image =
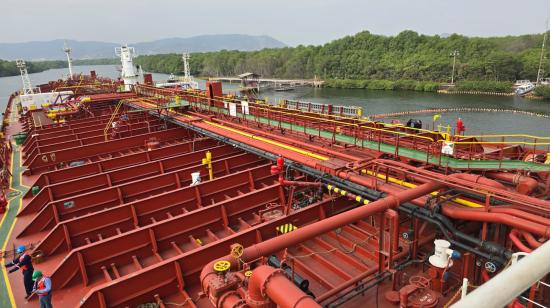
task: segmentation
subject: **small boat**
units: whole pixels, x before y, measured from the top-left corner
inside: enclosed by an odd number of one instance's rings
[[[529,80],[516,80],[514,84],[513,83],[513,88],[520,88],[518,87],[526,85],[531,84],[531,81]]]
[[[292,91],[296,88],[292,87],[288,86],[290,87],[283,87],[275,88],[275,91],[282,92],[288,91]]]
[[[535,89],[535,85],[533,83],[529,82],[529,83],[521,85],[516,88],[515,93],[519,96],[523,96],[529,93]]]

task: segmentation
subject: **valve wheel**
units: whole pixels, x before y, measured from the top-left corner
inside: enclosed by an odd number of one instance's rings
[[[214,264],[213,268],[215,272],[222,273],[228,271],[230,268],[231,264],[229,261],[223,260],[222,261],[218,261]]]
[[[484,266],[485,268],[488,272],[492,273],[496,272],[497,269],[495,264],[491,262],[486,262]]]
[[[243,255],[244,251],[244,247],[240,244],[236,243],[238,244],[234,244],[231,246],[231,250],[230,252],[231,256],[235,259],[238,259]]]
[[[249,270],[244,273],[245,277],[249,278],[250,277],[251,277],[253,272],[250,270]]]
[[[417,276],[412,276],[409,280],[409,284],[414,285],[421,288],[429,288],[430,286],[430,280],[424,276],[416,275]]]

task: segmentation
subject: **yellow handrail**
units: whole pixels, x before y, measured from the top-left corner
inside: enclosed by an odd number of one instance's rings
[[[513,145],[550,145],[550,142],[534,142],[514,141],[453,141],[454,144],[478,144],[483,145],[481,144],[494,145],[502,145],[506,144]],[[446,140],[437,140],[437,142],[443,142]]]
[[[122,105],[124,104],[125,100],[120,100],[117,104],[114,111],[111,116],[104,130],[104,135],[105,141],[108,141],[108,131],[119,111]]]
[[[535,139],[550,139],[550,137],[546,137],[530,135],[526,134],[495,134],[493,135],[475,135],[457,136],[460,138],[493,138],[512,137],[521,137]]]

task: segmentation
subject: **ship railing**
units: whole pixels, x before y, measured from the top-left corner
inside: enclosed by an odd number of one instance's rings
[[[249,115],[245,116],[241,111],[237,116],[242,118],[243,123],[254,122],[256,123],[265,122],[269,125],[273,125],[285,129],[291,133],[302,133],[331,139],[335,141],[338,139],[342,139],[357,146],[365,146],[366,142],[373,141],[378,142],[378,148],[381,148],[384,142],[389,142],[394,145],[398,146],[403,140],[408,140],[416,149],[426,151],[433,151],[434,146],[430,146],[436,141],[433,137],[413,133],[405,132],[389,129],[367,126],[363,125],[369,123],[375,123],[365,120],[355,119],[344,117],[340,120],[331,119],[328,114],[323,117],[293,112],[293,101],[288,101],[286,107],[291,110],[286,110],[279,108],[273,108],[265,104],[256,104],[251,102],[249,106]],[[228,117],[229,113],[226,106],[219,103],[228,101],[227,97],[217,99],[218,105],[217,109],[208,108],[203,104],[190,102],[195,108],[206,109],[212,112]],[[357,112],[358,108],[349,108],[346,112]],[[301,107],[305,109],[306,103],[302,102]],[[241,101],[234,100],[239,106]]]
[[[333,115],[326,115],[293,109],[299,102],[290,100],[285,102],[285,108],[269,105],[262,102],[249,102],[249,115],[245,116],[240,112],[238,116],[243,118],[244,123],[252,122],[261,123],[261,118],[270,125],[274,125],[293,133],[299,133],[328,138],[334,141],[345,139],[349,143],[359,146],[372,148],[372,141],[378,145],[374,148],[381,150],[385,144],[394,146],[396,156],[402,148],[409,148],[425,152],[425,159],[434,163],[433,156],[439,157],[439,164],[443,164],[441,157],[448,155],[441,152],[445,142],[451,142],[463,146],[450,156],[461,159],[478,160],[488,159],[503,162],[511,159],[518,160],[525,159],[525,152],[511,153],[505,153],[506,148],[516,145],[528,145],[535,146],[537,150],[546,150],[550,153],[550,137],[541,137],[533,142],[526,141],[508,140],[491,141],[472,139],[464,139],[472,136],[459,136],[423,129],[417,129],[401,125],[397,125],[375,122],[363,119],[344,117],[339,118]],[[219,110],[207,109],[211,112],[222,114],[230,119],[229,114],[223,102],[233,101],[239,105],[238,110],[242,108],[240,100],[226,97],[214,98]],[[494,151],[487,153],[479,150],[479,146],[490,146]],[[359,107],[344,106],[349,108],[346,113],[358,112]],[[205,108],[199,103],[196,108]],[[301,106],[305,109],[306,103],[302,102]],[[502,135],[506,136],[520,136],[518,135]],[[343,112],[343,108],[336,111]],[[539,136],[528,136],[537,138]],[[311,110],[310,105],[307,110]]]

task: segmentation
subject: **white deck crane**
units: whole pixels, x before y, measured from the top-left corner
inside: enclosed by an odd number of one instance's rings
[[[16,62],[17,67],[19,68],[22,80],[23,88],[23,93],[21,94],[34,94],[33,88],[30,79],[27,69],[25,61],[21,59],[17,59]]]
[[[72,50],[70,47],[68,47],[66,40],[64,43],[64,47],[63,51],[66,53],[68,65],[69,75],[69,80],[72,80],[73,77],[72,62],[71,54]]]

